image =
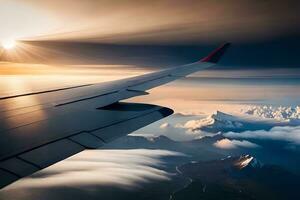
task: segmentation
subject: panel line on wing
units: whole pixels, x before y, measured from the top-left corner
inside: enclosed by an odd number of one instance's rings
[[[4,171],[12,175],[18,177],[16,178],[21,178],[23,177],[7,169],[0,167],[0,170]]]
[[[0,159],[0,161],[3,161],[10,158],[15,157],[18,155],[20,155],[34,150],[39,148],[56,142],[64,139],[68,139],[70,137],[86,132],[91,134],[96,137],[100,139],[98,135],[93,134],[92,132],[105,128],[113,126],[117,124],[132,120],[140,117],[143,116],[150,114],[159,110],[159,108],[155,108],[157,109],[151,109],[151,111],[132,117],[128,118],[125,120],[123,120],[117,121],[108,125],[103,126],[96,128],[93,129],[80,131],[66,136],[64,137],[59,138],[43,144],[32,148],[25,151],[23,151],[19,153]],[[102,138],[101,139],[104,143],[106,143]]]
[[[90,148],[80,143],[75,140],[74,140],[70,137],[66,138],[66,139],[77,144],[86,149],[88,149]]]
[[[22,161],[34,166],[35,167],[39,169],[42,169],[42,167],[34,163],[22,158],[23,157],[17,156],[16,157],[16,158],[22,160]]]
[[[63,102],[65,103],[56,104],[55,107],[63,106],[66,105],[74,103],[79,102],[86,100],[88,100],[96,98],[107,95],[118,93],[118,91],[113,91],[111,92],[102,94],[88,97],[74,100],[75,101]]]
[[[8,96],[2,97],[0,97],[0,100],[3,100],[13,98],[25,96],[34,95],[46,93],[56,92],[59,91],[73,89],[83,87],[94,85],[95,84],[86,84],[84,85],[74,86],[63,88],[49,90],[43,91],[34,92],[22,94]]]

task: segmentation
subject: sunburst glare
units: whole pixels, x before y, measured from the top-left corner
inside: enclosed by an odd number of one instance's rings
[[[1,46],[5,49],[7,50],[12,49],[16,46],[16,41],[12,39],[5,39],[7,40],[2,40],[1,42]]]

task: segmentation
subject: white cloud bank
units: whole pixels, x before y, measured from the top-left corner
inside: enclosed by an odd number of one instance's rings
[[[229,132],[224,134],[224,136],[231,138],[236,138],[255,139],[261,139],[278,140],[285,141],[299,145],[300,145],[300,126],[291,127],[289,126],[285,126],[283,127],[275,127],[271,129],[268,131],[263,130],[251,131],[247,131],[239,133],[233,132]]]
[[[198,139],[207,136],[213,136],[219,133],[225,133],[229,131],[236,132],[240,132],[244,131],[269,129],[273,127],[284,126],[300,126],[300,107],[287,107],[281,106],[277,107],[264,105],[260,106],[250,106],[244,105],[242,109],[238,108],[239,112],[231,112],[235,114],[229,114],[219,111],[217,111],[210,115],[188,115],[178,114],[171,117],[162,123],[156,125],[156,129],[152,129],[149,133],[155,132],[156,135],[164,135],[176,141],[184,141]]]
[[[164,129],[170,127],[170,124],[166,122],[166,123],[161,124],[160,127],[162,129]]]
[[[128,189],[137,187],[142,183],[154,181],[168,181],[172,175],[161,169],[164,163],[159,159],[165,156],[183,156],[183,154],[175,152],[163,150],[156,150],[136,149],[134,150],[87,150],[64,161],[60,162],[33,175],[19,181],[11,185],[7,189],[38,188],[46,188],[60,186],[69,186],[73,187],[82,186],[113,186]]]
[[[218,140],[218,141],[214,143],[214,147],[215,146],[222,149],[234,149],[239,147],[250,148],[256,148],[260,146],[256,144],[245,140],[239,141],[241,140],[232,140],[225,138],[226,139]]]
[[[247,108],[243,109],[242,108],[242,113],[245,114],[252,115],[258,117],[264,118],[273,119],[281,121],[300,120],[300,106],[292,107],[278,106],[280,107],[273,106],[269,106],[265,105],[263,106],[248,106]]]
[[[218,111],[206,117],[200,116],[189,117],[189,120],[186,120],[186,118],[182,117],[182,121],[178,120],[178,116],[176,122],[173,122],[172,119],[159,125],[159,129],[158,132],[162,135],[164,135],[172,139],[179,141],[198,139],[207,136],[212,136],[223,130],[231,128],[231,129],[240,128],[244,125],[240,122],[239,122],[237,117]]]
[[[163,135],[168,137],[173,140],[178,141],[186,141],[200,138],[206,136],[210,135],[214,135],[215,134],[208,133],[200,130],[195,127],[195,129],[193,129],[192,124],[195,120],[196,124],[199,121],[202,125],[202,120],[206,120],[202,118],[199,119],[200,116],[191,116],[187,117],[189,118],[187,121],[186,116],[183,115],[179,117],[176,114],[176,118],[171,118],[166,122],[164,122],[158,125],[158,129],[154,131],[150,131],[156,133],[156,135]],[[198,118],[196,119],[190,119],[192,118]],[[194,125],[197,126],[198,128],[198,125]]]
[[[206,118],[197,120],[191,120],[187,122],[183,125],[179,126],[180,127],[187,129],[190,131],[196,131],[204,127],[211,127],[212,129],[217,128],[237,128],[242,127],[242,123],[238,122],[236,117],[233,116],[219,111],[216,111],[216,112]]]

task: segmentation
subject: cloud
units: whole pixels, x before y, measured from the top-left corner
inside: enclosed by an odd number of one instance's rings
[[[174,140],[179,141],[186,141],[190,140],[197,139],[207,136],[213,136],[228,129],[233,130],[243,127],[242,123],[238,121],[240,118],[218,111],[217,111],[212,114],[208,116],[202,115],[204,114],[198,115],[188,115],[178,114],[173,117],[167,118],[169,120],[157,125],[156,126],[160,127],[155,131],[156,135],[164,135]],[[151,133],[154,133],[152,128]],[[154,124],[150,127],[153,128]]]
[[[214,143],[214,146],[218,147],[216,148],[227,149],[234,149],[239,147],[250,148],[256,148],[260,146],[256,144],[245,140],[240,141],[238,140],[230,140],[226,138],[225,139],[219,140],[218,141]]]
[[[214,123],[214,120],[210,117],[202,119],[200,119],[190,120],[183,124],[177,124],[176,127],[181,128],[183,128],[189,130],[191,132],[197,131],[199,129],[204,126],[210,125]]]
[[[39,15],[39,20],[46,18],[49,15],[57,19],[51,27],[51,31],[46,31],[50,28],[39,34],[47,38],[62,38],[87,39],[105,42],[146,42],[150,43],[161,42],[177,42],[182,40],[192,42],[196,41],[221,40],[237,40],[247,38],[259,38],[270,37],[287,32],[291,32],[290,27],[296,27],[294,31],[298,31],[298,12],[298,3],[295,2],[284,5],[278,1],[273,1],[272,4],[256,0],[246,2],[234,0],[227,1],[217,3],[213,1],[180,1],[164,0],[152,2],[148,1],[108,1],[102,0],[94,1],[90,0],[86,1],[77,1],[67,0],[63,1],[55,0],[46,0],[42,1],[30,0],[11,0],[9,1],[25,4],[33,8],[33,13],[43,10],[43,13]],[[18,15],[18,20],[23,21],[22,15]],[[1,25],[6,25],[5,19]],[[8,12],[12,11],[14,7],[8,10]],[[242,12],[234,12],[239,9]]]
[[[168,123],[164,123],[159,126],[159,130],[157,131],[156,135],[164,135],[168,137],[173,140],[178,141],[188,141],[190,140],[202,138],[202,137],[207,136],[215,135],[215,133],[209,133],[204,131],[198,130],[195,129],[195,130],[189,128],[185,126],[185,124],[178,123],[176,124]],[[190,121],[194,121],[196,120],[192,120]],[[185,122],[188,123],[190,122]]]
[[[208,135],[212,135],[212,134],[200,131],[190,131],[187,129],[180,127],[177,126],[179,125],[168,124],[167,126],[165,123],[160,126],[160,130],[156,132],[155,136],[156,135],[163,135],[168,137],[173,140],[178,141],[187,141],[203,137]]]
[[[284,141],[300,145],[300,126],[293,127],[287,126],[283,126],[285,127],[275,127],[271,129],[268,131],[263,130],[251,131],[247,131],[239,133],[233,132],[229,132],[224,134],[224,136],[231,138],[237,138],[256,139],[262,139],[277,140]]]
[[[294,107],[286,106],[288,107],[282,106],[277,107],[264,105],[262,106],[250,106],[242,110],[243,113],[245,114],[252,115],[258,117],[272,119],[283,121],[300,120],[300,107],[298,106]]]
[[[166,122],[166,123],[161,124],[160,127],[162,129],[164,129],[170,127],[170,124]]]
[[[117,187],[125,189],[130,189],[138,187],[143,183],[154,181],[168,181],[172,175],[161,169],[164,163],[159,159],[166,156],[182,156],[181,153],[163,150],[133,149],[135,150],[91,150],[85,151],[62,162],[60,162],[33,175],[17,182],[8,187],[9,190],[15,189],[34,188],[49,188],[66,186],[75,187],[79,186],[84,188],[84,186],[108,186]]]
[[[209,128],[211,132],[217,132],[214,130],[218,129],[235,128],[239,128],[243,126],[243,124],[242,123],[238,121],[238,118],[228,114],[218,111],[216,111],[216,112],[206,118],[202,119],[192,120],[187,121],[184,125],[180,125],[179,123],[178,127],[181,127],[189,130],[190,131],[196,131]]]
[[[248,112],[250,107],[242,109],[244,107],[234,108],[241,113],[233,115],[218,111],[217,111],[210,115],[176,115],[172,116],[163,122],[149,126],[152,129],[147,131],[150,133],[155,133],[155,135],[164,135],[174,140],[183,141],[197,139],[207,136],[213,136],[217,134],[226,133],[224,136],[230,136],[233,138],[255,138],[257,136],[251,135],[253,131],[269,130],[275,127],[280,127],[300,125],[300,107],[291,108],[291,107],[252,106],[251,108],[257,108],[254,110],[261,110],[261,112],[252,112],[255,113],[261,113],[260,116],[266,115],[270,117],[270,119],[265,119],[268,117],[258,117],[255,115],[249,116]],[[283,140],[293,141],[296,136],[284,136]],[[276,116],[281,116],[282,121],[275,120]],[[264,134],[260,137],[272,137],[267,135],[269,134],[274,135],[271,133]],[[242,135],[243,133],[247,133],[247,131],[250,132],[250,136]],[[272,131],[281,130],[281,128],[276,128]],[[142,129],[143,133],[145,133],[145,129]],[[299,119],[295,118],[299,117]],[[282,120],[287,119],[289,120]]]

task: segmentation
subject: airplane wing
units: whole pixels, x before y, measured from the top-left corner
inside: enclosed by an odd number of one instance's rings
[[[83,85],[66,88],[0,97],[0,188],[1,188],[21,178],[31,174],[86,149],[90,149],[97,148],[117,138],[130,133],[149,124],[174,113],[171,109],[154,105],[118,102],[132,97],[149,94],[146,91],[152,88],[159,86],[200,70],[210,67],[217,63],[230,44],[226,43],[201,60],[197,62],[144,75],[106,83]]]

